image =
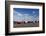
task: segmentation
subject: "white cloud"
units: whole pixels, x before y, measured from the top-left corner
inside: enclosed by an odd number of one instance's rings
[[[33,15],[35,12],[36,11],[33,11]]]
[[[29,16],[29,14],[24,14],[24,16]]]
[[[17,16],[22,16],[22,14],[18,12],[15,12],[15,14],[19,15]]]

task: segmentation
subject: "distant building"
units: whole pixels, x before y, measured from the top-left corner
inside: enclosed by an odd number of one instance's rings
[[[24,21],[14,21],[14,24],[24,24],[26,22]]]
[[[31,21],[14,21],[14,24],[20,24],[31,23],[39,23],[39,21],[33,21],[35,22]]]
[[[28,23],[33,23],[33,21],[28,21]]]

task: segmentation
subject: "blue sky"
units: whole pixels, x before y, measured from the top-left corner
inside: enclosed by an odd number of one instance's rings
[[[23,20],[28,21],[32,21],[39,20],[39,9],[35,9],[23,8],[14,8],[13,11],[14,9],[13,14],[13,20],[16,21],[25,21]]]

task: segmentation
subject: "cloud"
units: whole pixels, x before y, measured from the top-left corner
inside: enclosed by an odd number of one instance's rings
[[[25,21],[31,21],[32,20],[32,16],[25,16]]]
[[[26,16],[22,15],[24,16],[19,16],[17,15],[13,17],[14,19],[14,21],[33,21],[34,17],[33,19],[33,16],[24,15]]]
[[[18,13],[19,16],[22,16],[22,14]]]
[[[24,16],[29,16],[29,14],[24,14]]]
[[[16,15],[21,16],[22,16],[22,14],[18,12],[15,12]]]
[[[36,11],[33,11],[33,15],[35,12]]]

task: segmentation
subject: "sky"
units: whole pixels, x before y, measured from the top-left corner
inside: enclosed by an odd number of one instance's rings
[[[39,9],[35,9],[23,8],[14,8],[13,11],[13,21],[38,21],[39,19]]]

